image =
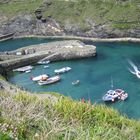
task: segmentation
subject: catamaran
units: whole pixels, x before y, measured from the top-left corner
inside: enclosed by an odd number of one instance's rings
[[[114,101],[119,99],[124,101],[125,100],[128,98],[128,95],[124,90],[120,89],[114,89],[116,90],[111,90],[107,91],[107,93],[102,97],[103,101],[106,101],[104,102],[109,101],[115,102]]]
[[[107,92],[102,98],[102,100],[106,102],[110,101],[114,102],[114,101],[119,99],[124,101],[125,100],[127,99],[128,95],[124,90],[120,89],[115,89],[114,91],[113,87],[114,89],[112,77],[111,78],[111,87],[112,89],[107,91]]]
[[[118,98],[118,94],[113,90],[108,90],[110,91],[106,91],[108,92],[102,97],[103,101],[116,101],[114,100]]]

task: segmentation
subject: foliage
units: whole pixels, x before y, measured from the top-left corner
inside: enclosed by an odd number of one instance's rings
[[[62,24],[60,25],[63,26],[67,23],[68,24],[72,24],[75,28],[77,24],[79,27],[80,28],[84,30],[88,30],[90,25],[91,26],[93,23],[97,24],[95,25],[104,24],[108,23],[112,25],[113,24],[120,21],[126,22],[127,27],[133,28],[129,22],[137,21],[139,19],[140,15],[140,10],[138,6],[139,5],[139,1],[136,0],[132,1],[124,0],[126,1],[116,0],[77,0],[76,2],[70,1],[69,2],[65,1],[52,0],[52,4],[45,9],[44,16],[47,17],[52,17]],[[134,23],[137,28],[137,22],[136,24]],[[117,29],[117,26],[113,26],[116,27]]]
[[[49,99],[45,98],[41,99],[36,96],[24,93],[20,93],[16,95],[12,95],[4,92],[0,92],[0,135],[3,139],[8,137],[12,139],[48,139],[52,140],[57,139],[79,139],[83,140],[88,139],[105,139],[103,140],[113,139],[117,140],[124,139],[140,139],[140,122],[138,121],[131,120],[124,116],[122,116],[116,111],[103,105],[93,105],[89,102],[74,101],[70,99],[63,96],[58,96],[58,100],[56,103],[52,103]]]
[[[0,80],[5,80],[5,79],[0,73]]]
[[[44,0],[18,0],[16,1],[12,1],[8,3],[2,4],[0,4],[0,14],[7,16],[9,18],[13,17],[19,13],[27,13],[34,14],[34,12],[43,1]]]
[[[139,0],[87,0],[53,0],[49,1],[43,0],[21,0],[23,1],[16,0],[18,1],[13,1],[9,3],[1,4],[0,5],[0,13],[8,17],[13,17],[19,13],[29,13],[33,15],[34,17],[34,12],[37,8],[42,9],[43,13],[43,17],[47,18],[50,17],[54,18],[54,19],[60,23],[61,27],[65,26],[66,25],[72,25],[72,27],[77,28],[84,31],[88,31],[92,25],[93,24],[99,25],[108,24],[113,26],[113,28],[125,29],[132,28],[140,28],[139,25],[140,10],[139,6],[140,4]],[[116,24],[116,22],[124,22],[124,24]]]

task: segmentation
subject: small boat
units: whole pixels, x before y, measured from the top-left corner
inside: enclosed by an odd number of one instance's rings
[[[122,101],[126,100],[128,98],[128,94],[127,93],[123,93],[120,98]]]
[[[56,75],[58,76],[51,77],[44,81],[42,80],[38,81],[38,84],[41,85],[46,85],[58,82],[58,80],[59,82],[61,78],[59,77],[61,76]]]
[[[104,95],[102,99],[104,100],[102,101],[114,101],[118,99],[120,100],[124,100],[123,101],[127,99],[128,98],[128,94],[123,90],[121,89],[118,89],[114,90],[110,90]]]
[[[49,68],[49,66],[47,65],[45,65],[44,68]]]
[[[25,71],[25,73],[30,73],[31,71],[32,70],[29,70]]]
[[[44,74],[34,77],[31,78],[32,81],[36,81],[43,80],[47,80],[48,77],[50,77],[46,74]]]
[[[64,68],[54,70],[55,73],[58,74],[64,73],[69,71],[73,68],[67,67],[62,67]]]
[[[72,84],[73,85],[78,85],[80,82],[80,80],[75,80],[77,81],[73,81]]]
[[[137,78],[139,78],[140,80],[140,71],[136,65],[130,60],[128,61],[129,63],[132,67],[134,71],[132,71],[129,67],[128,69],[131,73],[137,76]]]
[[[118,99],[118,94],[114,91],[116,90],[111,90],[107,91],[107,92],[102,98],[102,100],[106,102],[107,101],[115,101],[115,99]]]
[[[123,100],[123,101],[127,99],[128,97],[128,92],[127,94],[124,90],[120,89],[116,89],[115,91],[118,95],[118,99]]]
[[[42,62],[41,60],[36,63],[38,64],[42,64],[42,65],[50,63],[50,61],[49,60],[43,61]]]
[[[30,70],[33,69],[33,66],[29,66],[31,65],[27,66],[15,69],[13,71],[21,72],[25,72]]]
[[[115,91],[118,95],[119,96],[120,96],[125,93],[125,91],[121,89],[115,89]]]

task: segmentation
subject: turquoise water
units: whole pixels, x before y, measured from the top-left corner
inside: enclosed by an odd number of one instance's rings
[[[140,44],[130,43],[99,43],[85,42],[88,44],[92,44],[97,46],[97,56],[95,57],[85,59],[68,61],[54,62],[49,64],[50,67],[45,69],[40,65],[35,66],[31,73],[11,73],[9,76],[9,81],[26,89],[33,92],[52,91],[58,92],[64,95],[72,97],[74,99],[78,100],[82,98],[89,99],[94,103],[105,103],[101,99],[104,94],[111,88],[111,76],[113,80],[114,88],[121,88],[125,90],[129,94],[129,98],[125,101],[120,101],[106,105],[118,109],[122,113],[127,115],[128,117],[138,119],[140,118],[140,112],[139,108],[140,104],[140,79],[139,79],[128,71],[129,63],[128,65],[127,59],[132,60],[140,69]],[[40,86],[38,84],[31,81],[30,78],[32,76],[41,75],[39,74],[47,73],[54,76],[54,70],[65,66],[69,66],[73,69],[69,72],[61,75],[61,81],[57,83],[52,85]],[[41,39],[43,40],[33,39],[19,39],[17,40],[13,40],[6,42],[0,43],[0,50],[3,51],[16,49],[23,46],[28,45],[52,41],[54,40],[49,40]],[[74,86],[70,83],[78,79],[80,80],[80,85]]]

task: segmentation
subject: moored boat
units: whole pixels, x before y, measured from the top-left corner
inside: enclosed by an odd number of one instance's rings
[[[45,65],[44,68],[49,68],[49,66],[47,65]]]
[[[114,91],[116,90],[111,90],[107,91],[107,92],[102,98],[102,100],[106,102],[107,101],[115,101],[115,99],[118,99],[118,94]]]
[[[124,90],[120,89],[116,89],[115,91],[118,95],[118,99],[123,100],[123,101],[127,99],[128,97],[128,92],[127,94]]]
[[[114,101],[118,99],[120,100],[124,100],[123,101],[127,99],[128,98],[128,94],[123,90],[121,89],[117,89],[115,90],[111,90],[107,91],[107,93],[102,97],[103,101],[106,101],[104,102],[109,101]]]
[[[80,80],[75,80],[77,81],[73,81],[72,84],[73,85],[78,85],[80,82]]]
[[[41,64],[44,65],[50,63],[50,61],[48,60],[44,61],[46,60],[42,61],[41,60],[37,62],[37,64]]]
[[[115,91],[118,95],[119,96],[123,94],[124,92],[125,94],[125,91],[121,89],[115,89]]]
[[[25,73],[30,73],[31,71],[32,70],[29,70],[25,71]]]
[[[55,73],[58,74],[64,73],[69,71],[73,68],[67,67],[62,67],[64,68],[54,70]]]
[[[38,84],[41,85],[46,85],[58,82],[58,80],[59,82],[61,78],[59,77],[61,76],[56,75],[58,76],[55,76],[51,77],[44,81],[42,80],[38,81]]]
[[[33,69],[33,66],[29,66],[31,65],[27,66],[15,69],[13,71],[21,72],[25,72],[30,70]]]
[[[34,77],[31,78],[32,81],[36,81],[43,80],[47,80],[48,77],[50,77],[46,74],[44,74]]]

